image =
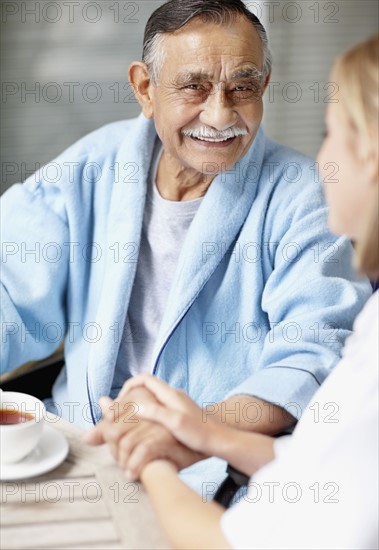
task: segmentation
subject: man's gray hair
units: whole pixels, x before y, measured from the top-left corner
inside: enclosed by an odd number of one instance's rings
[[[250,21],[261,39],[263,51],[262,85],[271,70],[272,64],[272,58],[268,43],[267,33],[264,27],[256,16],[248,10],[244,3],[240,0],[169,0],[152,13],[146,25],[144,36],[142,59],[147,66],[152,83],[158,85],[160,72],[164,61],[164,52],[163,45],[165,34],[172,33],[178,30],[196,17],[200,17],[203,21],[219,25],[226,25],[231,23],[241,16]]]

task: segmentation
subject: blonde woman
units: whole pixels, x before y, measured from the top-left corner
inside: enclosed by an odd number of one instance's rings
[[[182,483],[173,464],[163,460],[152,461],[139,473],[138,457],[131,454],[128,464],[130,478],[140,477],[154,505],[161,523],[174,548],[325,549],[373,549],[378,547],[378,291],[370,299],[356,321],[354,334],[347,341],[342,360],[314,397],[292,435],[277,439],[237,430],[215,421],[189,399],[184,393],[174,390],[153,377],[145,375],[130,380],[124,387],[124,393],[137,386],[146,386],[158,399],[157,405],[148,404],[139,412],[140,416],[161,423],[183,444],[207,456],[217,455],[251,477],[248,494],[227,511],[214,502],[204,503],[201,497]],[[378,243],[378,36],[353,48],[336,61],[331,78],[339,85],[339,102],[329,104],[327,115],[327,135],[319,155],[320,170],[329,162],[338,163],[338,181],[325,185],[325,193],[330,206],[329,224],[334,233],[347,234],[356,242],[356,260],[358,268],[376,280],[379,272]],[[108,401],[102,403],[106,419]]]

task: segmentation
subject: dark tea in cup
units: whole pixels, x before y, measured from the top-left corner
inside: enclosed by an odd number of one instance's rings
[[[33,414],[27,412],[14,410],[0,409],[0,425],[12,425],[26,422],[35,419]]]
[[[44,417],[46,410],[43,402],[33,396],[19,392],[14,392],[0,391],[0,464],[11,464],[16,463],[25,458],[38,444],[42,435],[44,424]]]

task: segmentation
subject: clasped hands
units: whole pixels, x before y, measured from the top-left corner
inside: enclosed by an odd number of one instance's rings
[[[209,418],[210,422],[205,423],[203,419],[203,410],[194,403],[184,392],[172,388],[150,375],[138,375],[125,383],[118,396],[114,401],[107,397],[100,398],[100,402],[103,418],[94,428],[82,438],[85,443],[95,445],[107,443],[116,462],[125,471],[127,478],[131,481],[140,479],[141,474],[146,465],[155,460],[163,459],[169,461],[179,470],[207,457],[206,449],[210,431],[216,422]]]

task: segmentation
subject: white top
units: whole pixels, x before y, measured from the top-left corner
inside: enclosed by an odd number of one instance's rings
[[[189,227],[202,201],[202,197],[191,201],[172,201],[162,198],[156,186],[156,178],[159,161],[163,150],[161,142],[157,140],[154,152],[151,172],[148,179],[148,187],[136,275],[131,296],[125,325],[123,342],[125,366],[132,376],[144,372],[150,372],[153,366],[151,362],[152,354],[172,283],[180,253]],[[124,372],[118,385],[122,386],[128,372]]]
[[[224,534],[233,548],[244,549],[267,549],[368,550],[378,548],[378,345],[379,324],[378,320],[379,292],[375,292],[354,324],[354,332],[347,341],[341,361],[315,395],[292,435],[279,439],[275,447],[276,458],[252,477],[248,494],[236,505],[224,513],[221,523]]]

